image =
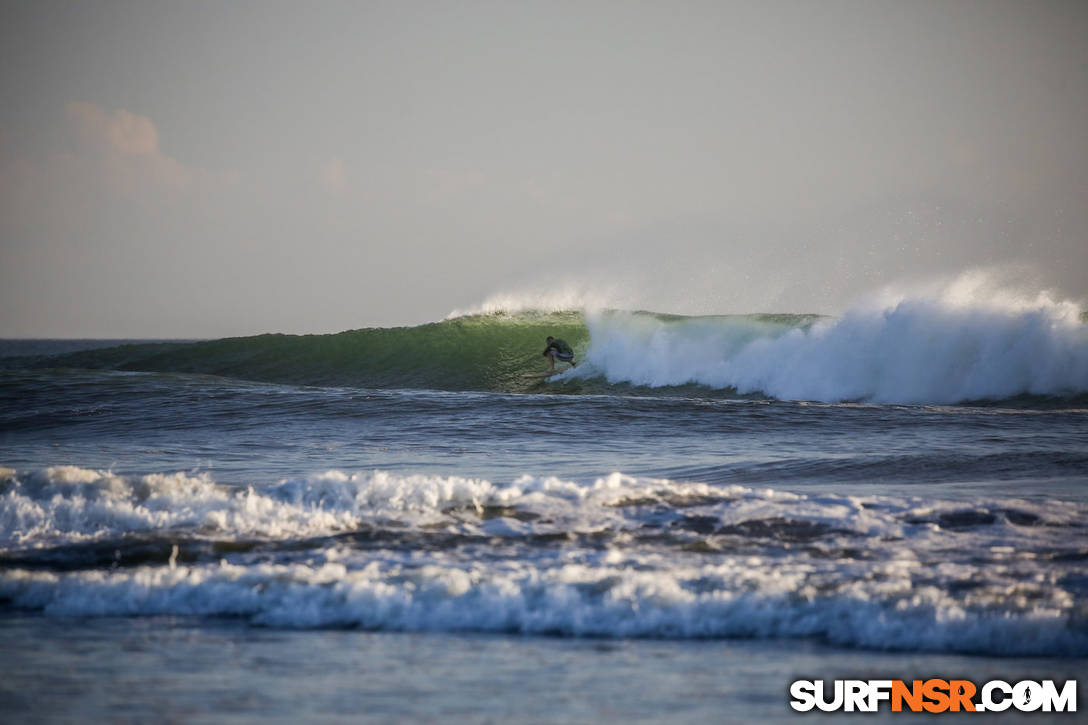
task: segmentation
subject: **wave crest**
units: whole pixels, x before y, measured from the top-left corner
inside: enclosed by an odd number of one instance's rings
[[[657,387],[697,384],[749,393],[760,392],[779,399],[903,403],[949,403],[985,399],[1005,399],[1019,395],[1066,396],[1088,393],[1088,327],[1081,322],[1078,306],[1042,294],[1032,298],[988,292],[976,284],[961,280],[932,294],[885,296],[857,306],[839,318],[801,321],[746,318],[685,318],[678,321],[613,312],[587,314],[591,344],[587,359],[610,381]]]
[[[61,367],[204,374],[287,384],[470,391],[595,393],[612,394],[635,387],[702,386],[702,392],[685,390],[684,394],[761,395],[779,399],[833,402],[944,403],[1023,396],[1081,397],[1088,394],[1088,329],[1076,304],[1042,295],[1017,295],[994,287],[984,275],[967,275],[942,287],[905,294],[884,293],[855,306],[837,319],[810,314],[689,316],[598,309],[555,311],[503,309],[414,327],[358,330],[315,336],[266,335],[191,343],[125,345],[39,359],[11,358],[0,361],[3,367]],[[545,382],[541,377],[547,367],[541,352],[546,335],[564,338],[575,348],[577,360],[590,363]]]

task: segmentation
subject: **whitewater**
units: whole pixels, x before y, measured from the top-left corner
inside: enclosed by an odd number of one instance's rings
[[[256,624],[292,627],[359,627],[382,630],[484,631],[630,637],[819,637],[838,644],[874,648],[1020,654],[1078,654],[1088,649],[1075,601],[1056,582],[1069,574],[1068,567],[1047,565],[1083,553],[1074,538],[1088,508],[1082,503],[1047,505],[1024,499],[995,499],[965,503],[879,496],[807,495],[612,475],[588,483],[523,476],[504,486],[471,478],[329,472],[256,490],[229,490],[204,475],[148,475],[132,481],[108,472],[59,466],[20,480],[8,471],[4,518],[7,574],[0,580],[0,595],[17,607],[39,608],[53,616],[217,615],[247,618]],[[50,571],[42,564],[64,561],[63,571]]]
[[[267,335],[202,342],[134,344],[55,355],[22,355],[0,365],[16,367],[44,366],[212,374],[250,380],[309,385],[543,393],[538,374],[540,366],[532,351],[549,334],[571,340],[585,365],[556,379],[568,393],[616,393],[618,386],[665,389],[699,385],[713,395],[752,395],[782,400],[916,404],[949,404],[1032,396],[1084,401],[1088,391],[1088,326],[1079,305],[1040,293],[1033,296],[992,288],[985,276],[965,275],[950,283],[910,294],[887,290],[862,301],[838,317],[809,314],[768,314],[688,316],[592,307],[577,311],[482,307],[476,312],[417,327],[364,329],[329,335]]]
[[[891,403],[949,403],[987,399],[1007,399],[1017,395],[1072,396],[1088,391],[1088,333],[1073,304],[1055,304],[1045,297],[1030,305],[953,305],[944,300],[903,300],[885,307],[854,309],[841,318],[800,324],[766,322],[762,319],[691,318],[673,321],[622,313],[598,313],[586,319],[593,345],[588,359],[611,381],[659,387],[697,383],[713,388],[730,388],[742,393],[763,393],[780,399],[837,402],[852,400]]]
[[[873,295],[840,314],[681,315],[595,306],[571,310],[507,303],[415,327],[360,329],[329,335],[270,335],[202,341],[0,341],[0,703],[14,720],[155,718],[161,697],[206,718],[206,694],[244,670],[253,692],[274,693],[278,718],[389,721],[421,719],[419,690],[449,712],[531,722],[554,720],[706,721],[729,711],[742,720],[792,721],[783,693],[798,676],[1074,678],[1088,660],[1088,339],[1080,305],[1041,293],[1011,293],[964,278],[928,289]],[[546,380],[545,336],[570,341],[579,365]],[[128,692],[123,706],[99,686],[105,671]],[[465,699],[484,684],[500,689],[487,705]],[[78,694],[73,698],[40,697],[52,687]],[[678,698],[678,683],[697,683],[698,689]]]

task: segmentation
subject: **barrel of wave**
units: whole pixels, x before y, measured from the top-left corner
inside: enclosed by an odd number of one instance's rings
[[[565,338],[580,351],[588,345],[588,333],[582,312],[530,312],[498,312],[454,318],[413,327],[369,328],[322,335],[295,335],[273,334],[195,342],[127,345],[55,356],[40,362],[42,366],[158,372],[209,374],[248,380],[304,385],[523,392],[539,388],[543,383],[537,374],[545,369],[545,360],[541,355],[547,335]]]

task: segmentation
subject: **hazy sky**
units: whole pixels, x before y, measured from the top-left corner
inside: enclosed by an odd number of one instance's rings
[[[836,312],[858,295],[886,283],[995,265],[1016,268],[1034,284],[1078,300],[1088,297],[1088,2],[972,0],[668,2],[121,2],[33,1],[0,3],[0,336],[205,337],[273,331],[318,332],[435,320],[498,295],[537,304],[586,301],[687,313],[778,311]]]

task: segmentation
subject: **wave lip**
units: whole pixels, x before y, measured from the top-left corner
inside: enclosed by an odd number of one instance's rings
[[[263,382],[376,389],[624,394],[633,387],[701,387],[671,393],[725,396],[763,396],[783,400],[927,404],[1017,400],[1029,405],[1088,401],[1088,329],[1077,306],[1042,294],[1027,298],[991,288],[983,275],[966,275],[942,288],[908,294],[887,294],[859,304],[836,319],[811,314],[688,316],[589,308],[584,311],[487,308],[487,312],[414,327],[353,330],[331,335],[266,335],[199,342],[126,345],[41,358],[0,358],[0,369],[71,368],[206,374]],[[580,366],[548,380],[542,378],[547,364],[540,353],[548,335],[564,338],[574,347]]]
[[[588,361],[610,381],[657,387],[697,384],[744,393],[762,393],[782,400],[846,401],[915,404],[1009,399],[1021,395],[1068,397],[1088,394],[1088,329],[1074,304],[1055,302],[1044,295],[1029,302],[986,299],[966,299],[949,291],[938,295],[909,297],[855,308],[840,318],[796,321],[756,318],[688,318],[678,321],[611,312],[587,314],[591,342]]]
[[[565,338],[581,353],[585,346],[586,332],[581,312],[523,311],[513,315],[501,312],[456,318],[414,327],[360,329],[325,335],[292,335],[272,334],[198,342],[131,344],[46,357],[0,359],[0,369],[65,368],[203,374],[255,381],[303,385],[446,390],[523,392],[541,389],[546,362],[541,353],[548,335]]]

